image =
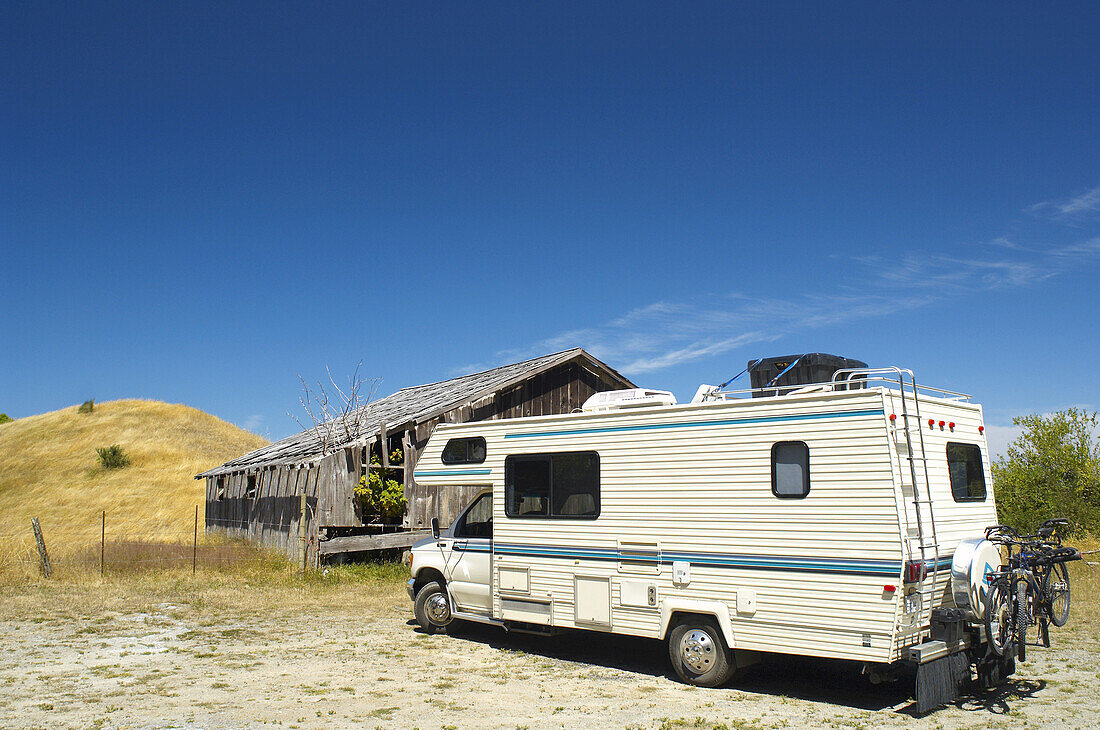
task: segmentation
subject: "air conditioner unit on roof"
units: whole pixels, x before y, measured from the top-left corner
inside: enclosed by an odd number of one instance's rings
[[[669,391],[637,388],[622,390],[600,392],[593,395],[583,403],[582,411],[587,412],[605,411],[639,407],[649,407],[676,404],[675,396]]]

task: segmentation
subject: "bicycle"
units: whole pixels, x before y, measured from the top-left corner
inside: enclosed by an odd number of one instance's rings
[[[1008,526],[1000,525],[986,529],[986,538],[1007,548],[1007,562],[986,576],[990,587],[986,600],[984,620],[990,652],[997,656],[1015,653],[1021,661],[1025,660],[1028,628],[1038,624],[1039,637],[1045,647],[1050,647],[1049,623],[1061,628],[1069,620],[1070,586],[1066,562],[1082,559],[1078,550],[1063,546],[1057,529],[1069,523],[1064,518],[1045,521],[1034,535],[1022,535]]]

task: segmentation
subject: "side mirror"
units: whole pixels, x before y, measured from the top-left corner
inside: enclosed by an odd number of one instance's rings
[[[430,522],[432,533],[434,538],[438,540],[440,536],[440,530],[439,521],[437,517],[433,517]]]

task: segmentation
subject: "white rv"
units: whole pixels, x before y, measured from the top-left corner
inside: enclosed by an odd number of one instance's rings
[[[438,426],[416,466],[415,478],[426,485],[465,487],[478,496],[444,533],[414,546],[409,592],[424,630],[439,630],[457,618],[520,630],[581,629],[666,639],[671,662],[682,680],[704,686],[719,685],[764,652],[858,660],[876,682],[907,666],[936,667],[936,682],[959,683],[982,653],[975,612],[955,610],[951,581],[953,552],[962,539],[979,537],[996,519],[981,406],[967,396],[917,385],[911,372],[890,368],[837,371],[831,382],[763,392],[721,393],[705,387],[691,404],[680,404],[661,390],[599,393],[580,413]],[[985,672],[1002,675],[1013,668],[1002,664]]]

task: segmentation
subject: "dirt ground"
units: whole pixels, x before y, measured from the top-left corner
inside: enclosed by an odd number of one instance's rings
[[[1100,720],[1100,670],[1095,662],[1100,646],[1091,632],[1063,630],[1050,650],[1035,649],[1010,685],[914,720],[906,686],[870,685],[853,665],[774,656],[722,689],[691,688],[672,679],[661,642],[575,632],[550,638],[507,634],[497,628],[464,625],[441,637],[418,632],[407,601],[393,580],[384,590],[346,587],[319,600],[301,600],[303,589],[265,587],[256,600],[240,601],[249,586],[149,591],[139,585],[94,589],[96,600],[88,600],[77,586],[0,592],[0,723],[3,727],[106,728],[398,727],[403,728],[611,728],[871,726],[989,727],[1090,727]]]

